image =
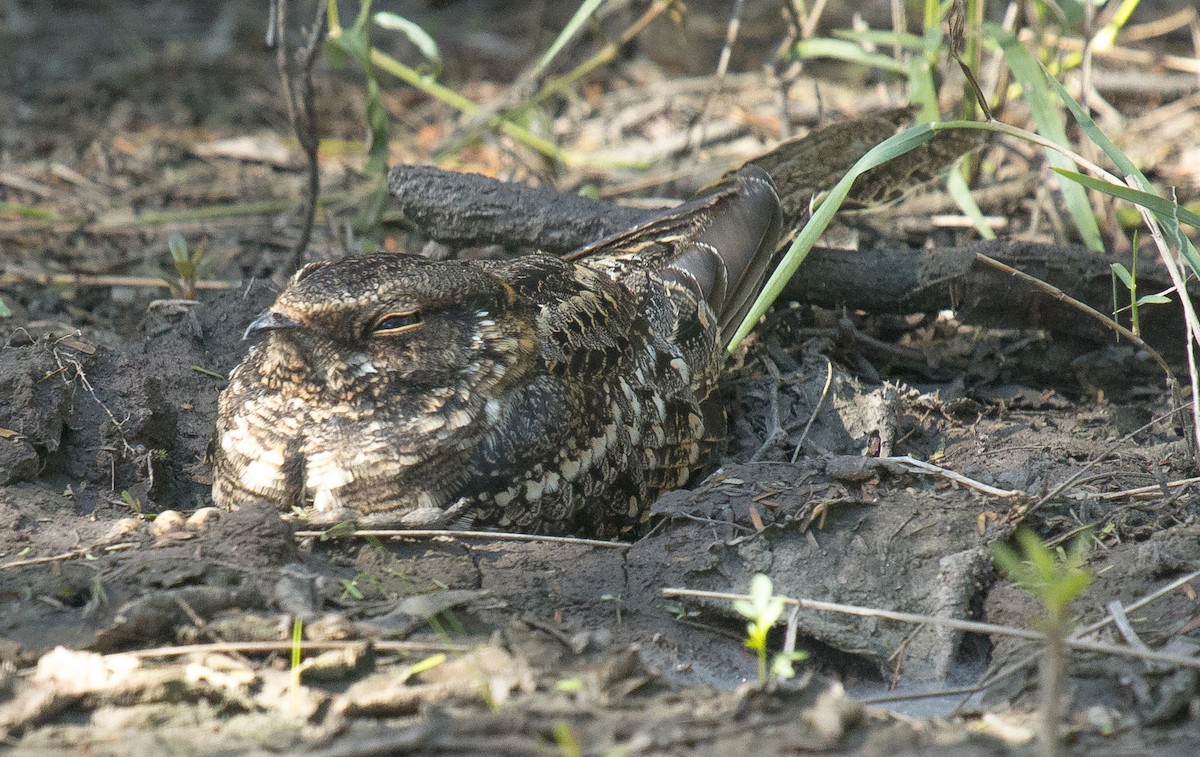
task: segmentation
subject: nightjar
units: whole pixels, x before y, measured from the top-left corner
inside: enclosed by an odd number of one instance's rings
[[[748,166],[723,185],[636,228],[600,240],[563,258],[537,254],[499,261],[433,261],[405,254],[373,254],[304,266],[245,334],[264,336],[233,371],[219,401],[216,433],[210,448],[214,502],[226,508],[261,501],[285,510],[313,507],[313,519],[327,523],[349,517],[360,524],[463,527],[608,538],[636,534],[658,494],[684,484],[707,460],[724,431],[724,412],[715,388],[730,336],[761,287],[780,237],[780,202],[766,172]]]

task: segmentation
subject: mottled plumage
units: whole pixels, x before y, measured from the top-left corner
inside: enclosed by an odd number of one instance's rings
[[[659,493],[681,485],[703,464],[723,430],[724,415],[714,391],[729,335],[761,286],[779,235],[779,203],[768,176],[750,167],[725,186],[639,227],[598,242],[563,259],[537,254],[498,262],[431,261],[409,255],[379,254],[310,265],[299,271],[273,305],[246,332],[266,334],[234,371],[219,403],[217,429],[211,450],[214,501],[225,508],[262,500],[285,510],[312,504],[320,521],[351,517],[360,523],[486,527],[529,532],[610,537],[636,531]]]

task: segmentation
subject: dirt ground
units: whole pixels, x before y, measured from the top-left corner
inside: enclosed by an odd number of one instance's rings
[[[938,619],[1037,629],[1039,610],[1027,594],[997,574],[989,550],[1022,523],[1057,545],[1086,531],[1095,581],[1075,607],[1089,639],[1194,660],[1200,625],[1200,487],[1184,424],[1160,371],[1126,343],[1082,341],[1045,324],[996,327],[957,319],[954,302],[912,315],[778,304],[731,364],[725,383],[733,430],[720,467],[657,502],[653,528],[631,544],[513,540],[490,534],[325,538],[270,510],[212,511],[204,456],[224,378],[245,353],[244,326],[272,301],[298,235],[304,166],[279,93],[273,53],[262,50],[265,5],[109,1],[0,5],[0,298],[12,314],[0,320],[0,741],[9,754],[730,754],[989,755],[1035,753],[1038,642]],[[800,73],[782,110],[751,43],[772,33],[751,1],[743,49],[715,105],[702,105],[727,22],[696,2],[686,41],[664,19],[542,124],[567,148],[598,159],[564,169],[489,133],[435,162],[647,206],[671,203],[791,133],[900,103],[895,85],[817,69]],[[1200,749],[1200,667],[1091,651],[1071,654],[1066,741],[1071,754],[1196,754]],[[379,235],[357,236],[350,223],[364,199],[361,78],[318,64],[316,80],[325,197],[309,256],[330,259],[371,246],[444,255],[512,254],[512,250],[446,250],[391,213]],[[448,66],[444,76],[477,103],[492,99],[564,22],[546,11],[539,27],[482,1],[401,7],[436,33]],[[1124,147],[1187,203],[1200,183],[1198,80],[1164,73],[1150,92],[1131,87],[1119,62],[1101,68],[1100,90],[1125,119]],[[922,623],[809,605],[787,614],[769,640],[810,653],[792,680],[764,689],[731,600],[688,593],[744,594],[756,572],[770,575],[779,596],[926,616]],[[430,163],[455,114],[392,80],[385,82],[393,162]],[[971,234],[953,224],[930,225],[933,190],[883,216],[846,224],[842,237],[923,247],[962,244]],[[1020,197],[998,192],[984,213],[1004,218],[1002,235],[1064,244],[1057,195],[1027,185]],[[166,246],[172,232],[205,249],[209,265],[195,299],[184,298]],[[988,152],[1014,175],[1048,178],[1035,153]],[[678,137],[702,114],[709,124],[698,151]],[[694,71],[679,58],[711,47],[713,64]],[[1188,8],[1184,2],[1148,5],[1146,21]],[[307,643],[300,666],[290,659],[296,619]],[[1193,57],[1180,34],[1153,41]],[[651,159],[652,169],[627,167],[630,157]]]

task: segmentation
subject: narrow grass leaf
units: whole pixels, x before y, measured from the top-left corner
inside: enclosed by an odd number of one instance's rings
[[[1047,80],[1071,113],[1086,135],[1101,149],[1117,168],[1121,177],[1135,177],[1142,189],[1149,189],[1151,185],[1147,178],[1133,163],[1102,131],[1086,111],[1067,91],[1063,85],[1051,76],[1043,66],[1043,78]],[[1200,274],[1200,257],[1191,241],[1180,231],[1177,219],[1182,217],[1175,214],[1161,214],[1151,208],[1162,227],[1164,235],[1182,254],[1194,272]],[[1172,203],[1172,208],[1178,208],[1177,203]]]
[[[1115,42],[1118,32],[1125,26],[1140,3],[1140,0],[1124,0],[1113,15],[1110,21],[1101,28],[1092,38],[1092,48],[1096,51],[1106,50],[1112,47]]]
[[[420,53],[433,66],[433,76],[438,76],[442,69],[442,60],[437,43],[424,29],[414,22],[406,18],[391,12],[382,11],[376,13],[373,18],[375,24],[383,29],[400,32],[415,46]]]
[[[1056,172],[1079,184],[1127,201],[1147,209],[1154,215],[1163,229],[1163,233],[1175,248],[1179,249],[1185,259],[1194,272],[1200,272],[1200,256],[1190,241],[1182,232],[1179,226],[1180,222],[1200,229],[1200,216],[1187,210],[1174,201],[1157,195],[1098,179],[1069,170],[1054,168]]]
[[[985,25],[988,35],[998,43],[1012,72],[1021,85],[1033,119],[1040,134],[1055,143],[1064,146],[1069,145],[1063,122],[1049,95],[1040,65],[1015,35],[995,25]],[[1096,219],[1083,187],[1067,182],[1059,182],[1067,209],[1081,238],[1090,249],[1102,251],[1104,247]],[[1047,159],[1052,167],[1070,169],[1073,164],[1068,158],[1058,153],[1046,150]]]
[[[882,46],[898,46],[904,49],[917,52],[924,51],[926,46],[922,37],[908,32],[898,32],[887,30],[875,30],[869,29],[860,31],[850,30],[834,30],[832,33],[835,38],[842,39],[860,44],[865,42]]]
[[[1152,193],[1137,190],[1127,186],[1113,183],[1069,170],[1054,168],[1055,172],[1087,187],[1144,207],[1158,215],[1166,215],[1192,227],[1200,228],[1200,216],[1188,210],[1176,202]]]
[[[1110,269],[1125,286],[1128,289],[1133,289],[1134,283],[1132,276],[1126,267],[1120,263],[1110,263]]]
[[[885,140],[862,156],[828,193],[791,245],[735,333],[729,347],[732,352],[780,293],[827,227],[846,198],[855,180],[865,172],[911,150],[932,138],[935,134],[933,125],[925,123],[910,128]]]
[[[941,117],[938,109],[936,85],[933,78],[932,71],[927,60],[924,56],[915,56],[908,61],[907,72],[909,80],[909,96],[912,103],[919,105],[920,109],[917,120],[927,122],[937,121]]]
[[[56,211],[3,201],[0,201],[0,213],[11,214],[15,215],[21,218],[36,220],[46,220],[55,221],[60,220],[61,216]]]
[[[189,259],[189,255],[186,242],[183,236],[178,233],[172,233],[168,240],[168,246],[172,260],[176,263],[186,263]]]
[[[881,53],[868,52],[858,45],[849,41],[827,38],[819,38],[797,42],[793,50],[796,57],[803,59],[830,58],[863,65],[903,75],[908,75],[908,67],[903,63]]]
[[[949,172],[946,185],[948,192],[967,218],[969,218],[976,230],[983,239],[991,240],[996,239],[996,234],[988,224],[982,212],[971,193],[965,178],[960,170],[956,169]]]
[[[564,47],[578,32],[599,7],[603,4],[604,0],[585,0],[553,42],[550,47],[534,67],[532,75],[537,77],[554,60]]]

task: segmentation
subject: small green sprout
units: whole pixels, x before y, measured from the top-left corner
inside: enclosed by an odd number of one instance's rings
[[[749,620],[745,645],[756,653],[758,660],[758,672],[760,685],[768,681],[768,672],[777,678],[788,679],[795,677],[794,663],[807,659],[809,655],[803,651],[781,652],[773,656],[768,667],[767,638],[771,629],[782,616],[785,602],[783,598],[775,596],[771,579],[763,574],[755,574],[751,581],[749,600],[738,600],[734,602],[734,609]]]
[[[168,240],[168,245],[173,265],[179,278],[177,282],[171,283],[171,287],[182,299],[196,299],[196,283],[202,274],[201,260],[205,253],[207,240],[201,240],[194,252],[189,250],[186,240],[179,233],[173,233]]]
[[[736,600],[733,608],[744,617],[748,618],[746,646],[756,653],[758,660],[758,670],[760,683],[766,683],[768,670],[767,661],[767,638],[770,630],[783,614],[784,600],[773,595],[773,583],[769,577],[762,573],[753,575],[750,587],[749,600]]]
[[[300,712],[301,681],[302,669],[303,630],[304,622],[299,618],[293,618],[290,663],[290,675],[289,696],[292,712],[296,713]]]
[[[1042,756],[1055,757],[1063,753],[1061,734],[1064,696],[1067,673],[1067,655],[1066,640],[1073,628],[1073,621],[1069,612],[1070,605],[1081,596],[1093,580],[1093,574],[1084,567],[1090,535],[1086,533],[1077,539],[1068,550],[1049,548],[1032,531],[1021,529],[1015,536],[1023,554],[1019,555],[1006,545],[998,544],[992,550],[995,561],[1004,572],[1042,605],[1042,617],[1036,624],[1046,636],[1040,666],[1040,707]]]
[[[122,490],[120,496],[123,503],[136,515],[143,515],[142,505],[139,499],[128,490]]]
[[[673,615],[676,620],[682,620],[692,618],[699,616],[699,611],[693,610],[689,610],[680,604],[670,603],[664,604],[664,609]]]
[[[562,757],[580,757],[583,753],[582,745],[578,735],[568,722],[564,720],[556,720],[552,727],[552,735]]]
[[[1022,529],[1015,535],[1022,552],[1020,556],[1007,545],[998,544],[993,547],[993,557],[1005,574],[1041,603],[1045,613],[1039,624],[1045,632],[1050,633],[1071,622],[1067,611],[1071,603],[1082,595],[1093,579],[1093,574],[1082,566],[1086,563],[1088,542],[1083,538],[1077,539],[1068,550],[1048,548],[1032,531]]]
[[[606,593],[600,596],[600,601],[612,602],[615,610],[616,624],[620,626],[622,622],[623,600],[620,594],[615,595]]]
[[[793,663],[804,661],[809,657],[809,653],[805,651],[794,651],[792,652],[782,652],[778,653],[773,657],[771,665],[771,674],[779,679],[789,680],[797,676]]]

